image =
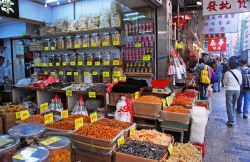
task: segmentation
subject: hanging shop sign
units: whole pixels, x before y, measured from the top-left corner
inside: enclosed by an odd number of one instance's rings
[[[239,14],[224,14],[222,15],[213,15],[204,17],[203,34],[213,34],[230,33],[237,33],[238,31]]]
[[[176,41],[176,49],[184,49],[185,47],[185,46],[184,42],[182,42]]]
[[[19,9],[18,0],[0,0],[0,16],[3,16],[13,18],[19,18]]]
[[[208,39],[208,51],[211,52],[215,52],[219,51],[221,52],[226,51],[226,39],[225,37],[223,38],[217,39],[219,38],[213,39]]]
[[[203,3],[203,15],[214,15],[223,14],[234,13],[249,12],[250,10],[250,0],[204,0]]]

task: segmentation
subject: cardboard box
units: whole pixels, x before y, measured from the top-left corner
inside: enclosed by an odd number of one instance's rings
[[[137,115],[141,115],[151,117],[155,117],[159,118],[160,117],[160,113],[162,108],[162,104],[158,104],[146,103],[135,101],[133,107],[133,114]]]
[[[102,155],[97,153],[84,150],[75,149],[75,161],[78,162],[112,162],[113,160],[113,153],[111,154],[106,155]]]
[[[1,116],[0,119],[0,134],[3,134],[3,120]]]
[[[130,94],[128,93],[121,93],[111,92],[109,96],[110,96],[110,100],[109,100],[111,105],[116,105],[119,100],[120,100],[122,96],[124,96],[129,99],[136,99],[136,98],[141,96],[142,92],[143,91],[138,91],[138,92]]]
[[[173,112],[161,111],[161,115],[160,119],[164,121],[169,121],[183,123],[188,124],[190,121],[190,114],[184,114]]]
[[[16,114],[15,112],[13,113],[8,113],[2,114],[3,122],[4,133],[5,133],[7,134],[9,129],[17,124],[15,123],[17,119],[16,118]]]

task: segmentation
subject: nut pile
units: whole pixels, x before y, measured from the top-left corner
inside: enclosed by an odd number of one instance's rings
[[[27,109],[23,106],[21,105],[6,105],[4,106],[0,106],[0,113],[4,114],[5,113],[12,113],[22,111]]]
[[[63,119],[66,121],[70,121],[74,122],[75,120],[79,118],[83,118],[83,122],[86,123],[90,123],[90,118],[91,117],[80,114],[71,114],[73,115],[69,115],[67,118]]]
[[[106,118],[102,119],[98,121],[95,123],[93,124],[98,124],[106,126],[109,126],[116,129],[123,130],[129,128],[132,124],[133,123],[123,122],[115,119],[111,119]]]
[[[62,121],[58,121],[56,122],[50,123],[45,126],[53,129],[68,130],[74,130],[74,123],[72,122]]]
[[[44,116],[37,114],[39,115],[33,115],[31,116],[27,119],[20,121],[22,123],[30,123],[43,124],[44,122]]]
[[[153,96],[143,96],[139,98],[135,101],[137,101],[145,103],[149,103],[162,104],[163,102],[163,100],[157,97]]]
[[[71,152],[68,150],[64,149],[60,149],[58,150],[50,150],[50,162],[71,162]]]

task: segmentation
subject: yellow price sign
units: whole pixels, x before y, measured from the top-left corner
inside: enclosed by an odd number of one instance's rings
[[[44,75],[48,75],[48,71],[44,71]]]
[[[140,92],[135,92],[135,99],[138,99],[140,95]]]
[[[113,41],[113,45],[116,46],[120,45],[120,41]]]
[[[72,90],[66,90],[66,95],[67,97],[71,97],[72,95]]]
[[[95,66],[100,66],[100,64],[101,66],[100,61],[95,61]]]
[[[80,44],[76,44],[75,43],[74,48],[80,48],[82,46]]]
[[[73,75],[72,74],[72,72],[67,72],[67,76]]]
[[[83,64],[83,62],[82,61],[78,61],[77,65],[80,66],[84,65]]]
[[[120,81],[125,82],[126,82],[126,76],[120,76],[119,79]]]
[[[92,123],[98,120],[98,117],[97,112],[94,112],[90,114],[91,123]]]
[[[13,158],[19,160],[24,160],[24,158],[20,153],[15,155],[14,154]]]
[[[24,153],[24,152],[30,155],[31,155],[37,151],[37,149],[29,147],[27,147],[23,150],[22,151],[22,152],[17,154],[13,156],[14,159],[21,160],[25,160],[25,156],[24,158],[22,154]]]
[[[43,146],[48,146],[57,142],[61,140],[60,138],[56,137],[52,137],[50,138],[49,138],[40,142],[40,144],[45,145]]]
[[[63,75],[65,73],[63,71],[59,71],[59,75]]]
[[[76,62],[70,62],[70,63],[71,66],[75,66],[76,64]]]
[[[0,140],[0,147],[7,144],[11,142],[13,142],[13,140],[11,139],[6,139],[8,138],[4,139],[4,138]]]
[[[78,76],[78,72],[74,72],[74,76]]]
[[[77,129],[83,126],[83,118],[82,117],[80,118],[75,119],[75,129]]]
[[[20,119],[20,112],[16,112],[16,119]]]
[[[132,127],[130,130],[130,137],[135,135],[135,127]]]
[[[102,46],[109,46],[109,42],[102,42]]]
[[[83,47],[86,48],[88,47],[88,43],[83,43]]]
[[[118,81],[118,79],[117,78],[113,78],[113,83],[117,83]]]
[[[55,76],[56,73],[55,72],[51,72],[51,75],[54,76]]]
[[[109,66],[110,65],[110,61],[109,60],[105,60],[104,62],[104,66]]]
[[[41,65],[42,67],[46,67],[46,63],[42,63]]]
[[[89,98],[96,98],[96,92],[88,92]]]
[[[28,110],[25,110],[20,112],[20,116],[21,120],[24,120],[30,117],[30,114]]]
[[[60,66],[60,63],[58,62],[56,62],[56,66]]]
[[[151,56],[149,55],[144,55],[143,57],[143,61],[150,61],[151,60]]]
[[[93,71],[93,75],[95,76],[99,74],[98,73],[97,71]]]
[[[118,60],[113,60],[113,65],[119,65],[120,63],[120,61]]]
[[[53,113],[49,113],[49,114],[44,115],[44,124],[47,124],[53,122]]]
[[[106,78],[110,76],[109,74],[111,74],[107,71],[104,71],[103,73],[103,77]]]
[[[44,50],[47,51],[50,49],[48,47],[44,47]]]
[[[62,62],[62,66],[67,66],[67,62]]]
[[[91,47],[97,47],[97,44],[95,42],[91,42]]]
[[[34,66],[37,67],[40,65],[37,63],[35,63]]]
[[[89,76],[91,74],[88,72],[84,72],[84,76]]]
[[[120,77],[121,75],[120,71],[114,71],[113,73],[114,77]]]
[[[40,113],[44,112],[44,111],[48,110],[48,102],[45,103],[40,105]]]
[[[125,140],[123,135],[122,137],[120,137],[117,141],[118,148],[125,143]]]
[[[168,150],[171,156],[172,152],[173,154],[174,149],[173,144],[170,144],[168,148]]]
[[[66,118],[68,117],[68,110],[65,110],[61,112],[61,117]]]
[[[92,66],[92,62],[91,61],[87,61],[87,66]]]
[[[50,68],[52,65],[53,67],[53,63],[49,63]]]
[[[51,46],[51,50],[53,50],[54,52],[55,48],[54,46],[53,46]]]

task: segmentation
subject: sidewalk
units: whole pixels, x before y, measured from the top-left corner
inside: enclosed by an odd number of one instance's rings
[[[243,119],[242,114],[236,114],[236,124],[234,128],[227,128],[226,124],[227,120],[226,108],[225,103],[225,92],[223,87],[221,92],[213,93],[212,103],[213,109],[208,123],[205,140],[206,146],[204,162],[250,162],[250,119]]]

